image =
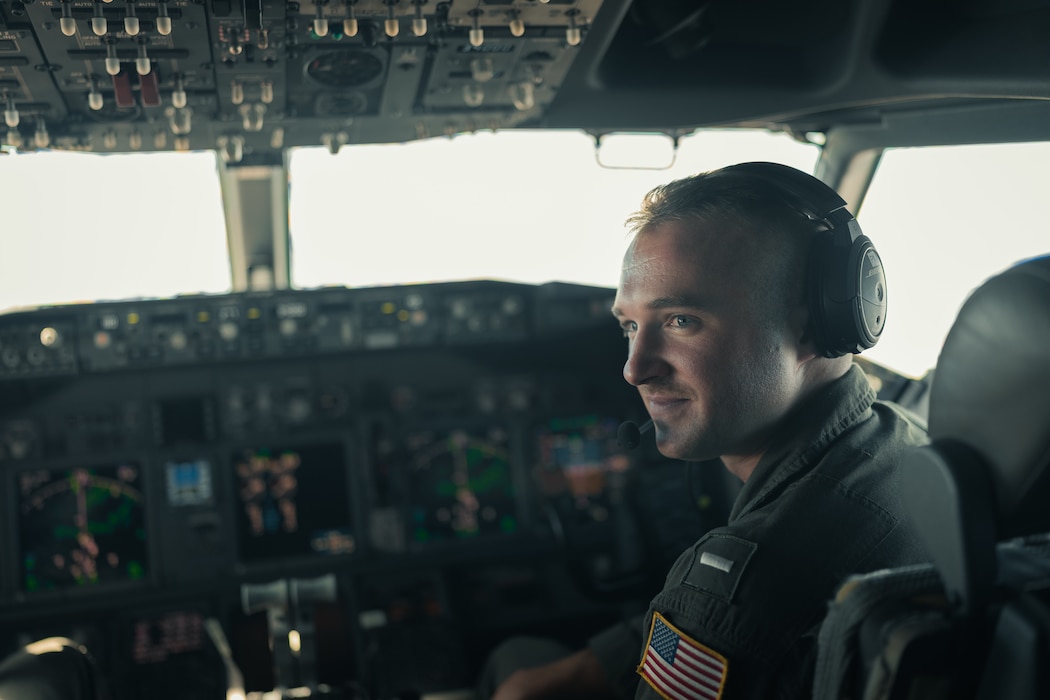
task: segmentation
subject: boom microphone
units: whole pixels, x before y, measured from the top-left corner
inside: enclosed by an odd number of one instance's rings
[[[652,429],[654,424],[652,419],[649,419],[639,427],[634,421],[626,421],[621,424],[617,431],[617,443],[620,447],[631,451],[640,445],[641,436]]]

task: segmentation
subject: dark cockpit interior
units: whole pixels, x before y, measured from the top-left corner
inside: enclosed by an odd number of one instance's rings
[[[106,153],[215,151],[223,192],[232,284],[230,293],[48,305],[0,314],[0,657],[43,637],[67,637],[89,649],[116,699],[257,698],[277,688],[352,698],[471,697],[440,694],[470,689],[488,650],[512,634],[544,635],[571,645],[642,610],[681,550],[726,518],[738,485],[722,471],[666,460],[644,436],[636,450],[617,444],[618,426],[647,417],[635,391],[622,381],[623,341],[609,314],[613,289],[579,284],[476,280],[377,287],[296,289],[290,280],[287,220],[288,150],[319,145],[330,151],[491,131],[569,129],[587,132],[598,147],[613,133],[653,131],[675,141],[699,129],[762,129],[820,147],[815,173],[858,206],[886,148],[1050,140],[1050,1],[720,0],[0,0],[0,140],[5,154],[52,150]],[[861,359],[880,395],[923,414],[929,383]],[[161,196],[144,184],[112,199]],[[0,254],[9,235],[0,204]]]

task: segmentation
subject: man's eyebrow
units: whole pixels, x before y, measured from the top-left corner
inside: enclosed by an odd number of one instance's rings
[[[657,297],[650,301],[646,306],[651,309],[680,308],[686,308],[701,309],[711,306],[703,300],[697,297],[673,296]]]
[[[645,305],[648,310],[657,310],[669,308],[678,308],[703,309],[710,308],[710,304],[697,297],[673,296],[656,297]],[[615,305],[610,309],[613,316],[620,318],[624,316],[623,312]]]

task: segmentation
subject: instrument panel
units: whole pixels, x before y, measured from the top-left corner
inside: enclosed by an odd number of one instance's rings
[[[647,598],[635,587],[612,596],[592,595],[644,571],[662,572],[717,511],[697,509],[686,494],[683,465],[667,463],[650,449],[631,453],[615,444],[618,424],[643,415],[635,391],[622,380],[623,340],[609,313],[614,290],[581,286],[475,282],[368,289],[332,289],[143,300],[36,309],[0,316],[0,496],[8,506],[0,557],[0,620],[6,649],[48,632],[84,640],[117,679],[116,695],[130,698],[183,665],[202,670],[191,687],[203,697],[224,686],[223,662],[203,631],[212,618],[225,630],[249,691],[284,685],[370,686],[376,694],[469,686],[486,650],[523,624],[538,632],[573,621],[582,635],[618,618],[623,601]],[[422,634],[437,639],[437,656],[416,666],[385,670],[383,659],[403,653]],[[640,523],[661,512],[685,512],[669,537],[650,539]],[[283,619],[312,651],[308,656],[273,643]],[[671,490],[648,504],[632,497],[645,480],[667,483]],[[171,698],[186,690],[179,682],[170,686]],[[323,600],[303,592],[324,589]]]

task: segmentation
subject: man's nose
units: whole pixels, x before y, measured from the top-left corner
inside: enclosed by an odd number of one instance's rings
[[[623,369],[623,376],[628,383],[634,386],[639,386],[667,373],[668,365],[663,357],[662,346],[658,332],[645,330],[640,328],[631,339],[628,349],[628,356]]]

